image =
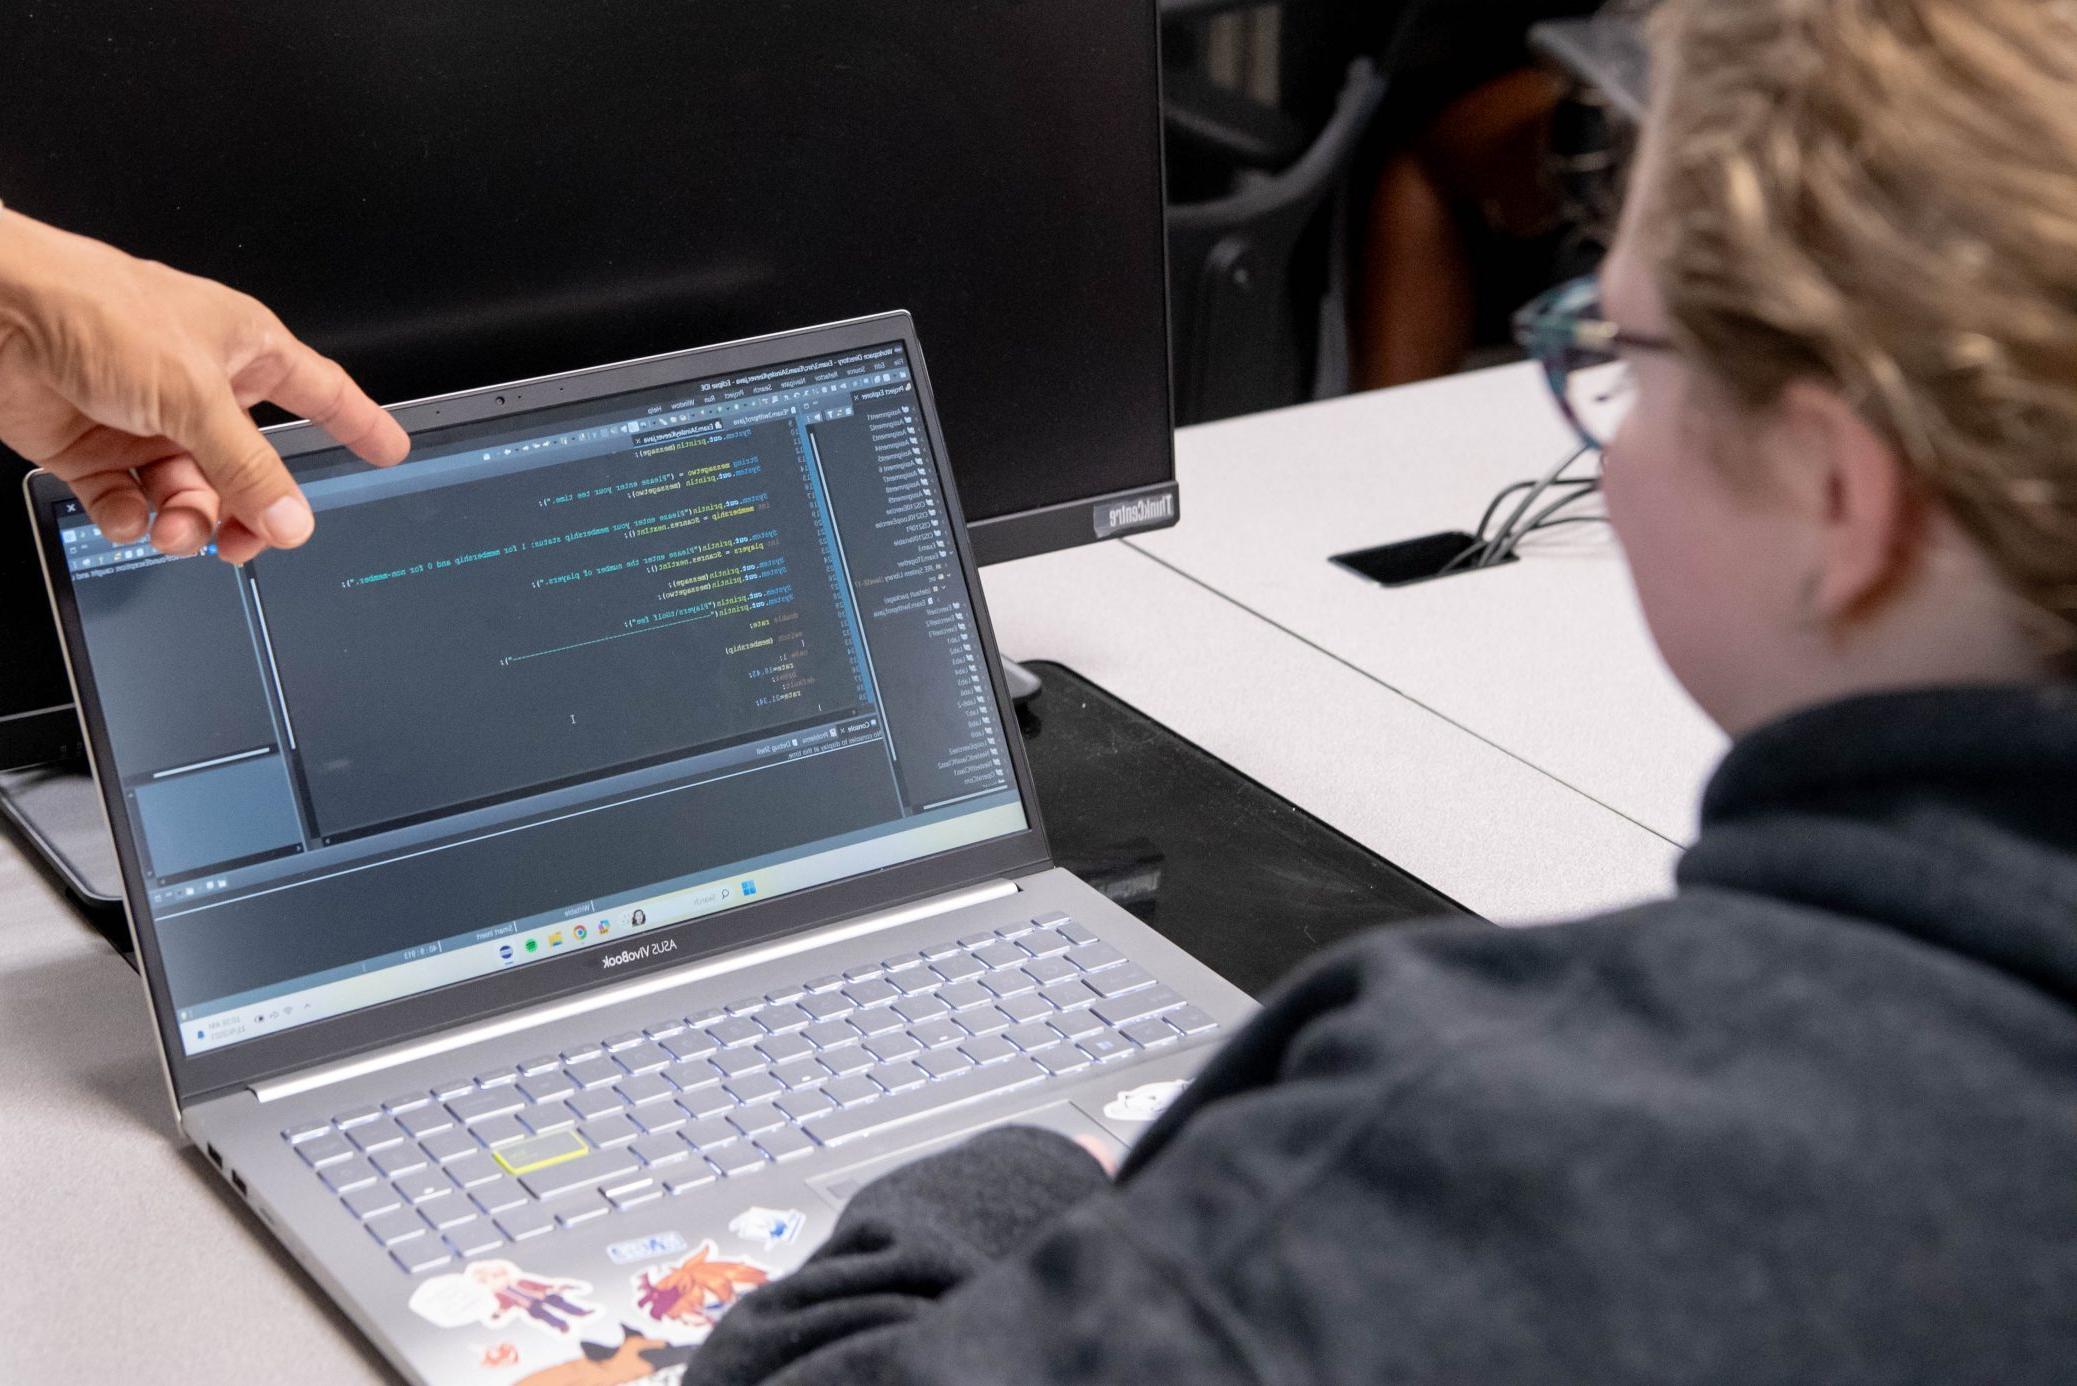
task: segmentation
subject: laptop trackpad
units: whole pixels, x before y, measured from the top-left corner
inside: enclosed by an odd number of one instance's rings
[[[900,1151],[808,1179],[809,1185],[835,1208],[841,1209],[865,1184],[894,1169],[946,1149],[983,1130],[1002,1125],[1022,1125],[1043,1127],[1107,1152],[1113,1165],[1123,1156],[1125,1145],[1069,1101],[1062,1101],[1028,1112],[987,1121]]]

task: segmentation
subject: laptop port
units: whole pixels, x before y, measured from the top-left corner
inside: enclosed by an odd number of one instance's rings
[[[247,1196],[247,1187],[242,1175],[232,1170],[230,1174],[230,1181],[235,1191],[242,1197]]]

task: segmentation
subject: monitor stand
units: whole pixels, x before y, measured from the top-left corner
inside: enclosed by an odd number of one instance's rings
[[[0,772],[0,813],[28,853],[87,916],[90,922],[124,955],[132,950],[123,908],[120,870],[94,778],[84,761],[61,761]]]
[[[1041,692],[1043,685],[1039,676],[1025,665],[1004,656],[1001,661],[1007,687],[1013,703],[1023,705]]]

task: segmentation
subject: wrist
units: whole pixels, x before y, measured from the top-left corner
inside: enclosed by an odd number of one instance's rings
[[[19,333],[23,325],[29,271],[31,222],[22,214],[0,202],[0,346]]]
[[[68,311],[68,300],[76,298],[82,289],[105,280],[101,266],[81,260],[74,247],[98,244],[31,218],[12,207],[0,208],[0,344],[21,339],[37,342],[48,339],[53,318]]]

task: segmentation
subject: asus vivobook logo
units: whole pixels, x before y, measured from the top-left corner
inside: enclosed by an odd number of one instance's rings
[[[626,948],[602,957],[600,964],[601,970],[609,970],[628,964],[645,960],[653,956],[661,956],[676,950],[676,941],[668,939],[656,939],[637,947]]]

